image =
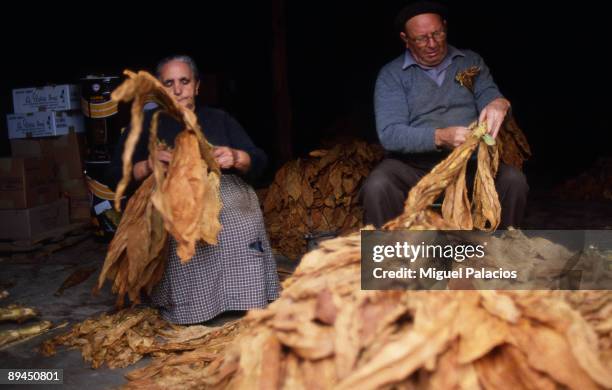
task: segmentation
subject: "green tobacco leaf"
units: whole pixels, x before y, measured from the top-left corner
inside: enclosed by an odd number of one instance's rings
[[[488,145],[491,146],[495,145],[496,143],[495,139],[489,134],[484,134],[483,137],[484,142]]]

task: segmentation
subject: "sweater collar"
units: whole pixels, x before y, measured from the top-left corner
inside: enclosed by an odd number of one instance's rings
[[[413,56],[410,51],[406,49],[404,57],[404,62],[401,70],[405,70],[408,68],[413,66],[417,66],[425,70],[435,69],[439,72],[447,68],[451,64],[453,59],[457,57],[464,57],[465,55],[463,52],[451,45],[448,45],[448,52],[445,58],[441,63],[434,67],[428,67],[420,65],[416,62]]]

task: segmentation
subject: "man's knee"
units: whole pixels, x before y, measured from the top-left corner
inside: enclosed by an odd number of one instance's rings
[[[383,171],[378,171],[374,170],[365,180],[362,186],[361,191],[361,199],[375,198],[379,197],[387,193],[393,187],[391,178]]]
[[[526,195],[529,190],[527,179],[524,173],[518,169],[512,166],[505,166],[504,169],[500,170],[498,178],[498,186],[504,191],[511,191],[517,193]]]
[[[390,160],[383,160],[368,176],[365,180],[360,191],[360,198],[364,211],[364,224],[372,224],[379,227],[389,220],[401,213],[410,181],[411,169],[398,161]]]

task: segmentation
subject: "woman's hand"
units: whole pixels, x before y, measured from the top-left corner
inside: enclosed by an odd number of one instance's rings
[[[150,175],[153,171],[153,167],[155,159],[161,162],[163,167],[166,168],[172,159],[172,152],[167,150],[159,149],[153,155],[149,155],[149,159],[135,163],[133,169],[133,173],[135,180],[139,181],[143,180]]]
[[[234,168],[242,173],[246,173],[250,168],[251,164],[251,160],[249,154],[244,151],[223,146],[213,148],[213,154],[217,162],[222,169],[227,169]]]

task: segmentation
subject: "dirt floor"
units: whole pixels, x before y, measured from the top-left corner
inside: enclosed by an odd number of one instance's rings
[[[41,313],[41,319],[52,321],[54,325],[71,324],[113,309],[114,299],[108,286],[97,296],[90,294],[97,278],[97,271],[84,282],[67,290],[59,297],[53,295],[68,276],[79,267],[101,266],[106,250],[106,244],[97,242],[91,237],[70,247],[46,255],[39,252],[28,254],[5,254],[0,256],[0,290],[7,289],[11,295],[0,302],[1,306],[16,303],[37,308]],[[93,370],[83,362],[79,351],[60,349],[55,356],[48,358],[39,354],[37,349],[42,341],[69,329],[65,328],[55,329],[44,334],[0,350],[0,368],[60,368],[64,370],[64,385],[60,388],[89,390],[115,388],[125,383],[124,374],[149,362],[147,358],[128,368],[111,370],[107,368]],[[531,197],[523,227],[534,229],[612,229],[612,202],[567,202],[544,197]],[[235,318],[239,315],[231,313],[213,320],[208,325],[216,325]],[[40,385],[19,385],[19,389],[41,389]],[[0,330],[8,329],[18,325],[2,323]],[[288,269],[288,260],[278,257],[283,267]]]

